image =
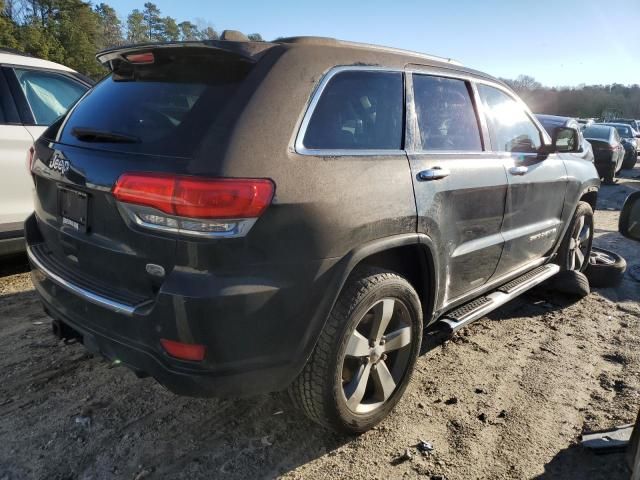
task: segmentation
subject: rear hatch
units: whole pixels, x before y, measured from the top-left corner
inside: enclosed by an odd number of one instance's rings
[[[209,45],[178,45],[151,46],[113,51],[102,58],[114,71],[94,87],[72,110],[66,118],[55,123],[35,145],[35,153],[31,167],[36,187],[36,217],[44,242],[36,246],[41,261],[64,278],[92,290],[136,304],[152,298],[162,284],[162,271],[169,273],[174,266],[176,251],[176,234],[140,227],[127,216],[111,192],[124,173],[139,172],[186,175],[200,172],[193,160],[206,137],[208,149],[213,143],[209,131],[225,132],[228,128],[227,112],[240,94],[255,65],[255,58]],[[215,155],[211,156],[210,172],[215,172]]]

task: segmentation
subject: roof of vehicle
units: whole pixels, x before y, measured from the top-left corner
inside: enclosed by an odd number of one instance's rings
[[[163,42],[144,43],[110,48],[97,53],[96,58],[102,63],[111,67],[111,60],[122,60],[127,53],[143,50],[149,48],[178,48],[182,47],[201,48],[210,48],[234,53],[245,58],[250,61],[256,61],[260,58],[269,50],[276,47],[288,49],[309,49],[309,51],[320,49],[339,51],[340,62],[335,65],[344,64],[345,58],[350,58],[353,64],[358,64],[363,56],[380,53],[380,66],[385,66],[389,62],[385,59],[393,59],[392,63],[408,65],[412,64],[433,66],[487,78],[503,85],[501,81],[485,73],[464,67],[461,63],[452,59],[389,47],[339,40],[334,38],[301,36],[297,37],[282,38],[272,42],[261,42],[218,40]],[[314,56],[308,55],[309,62],[313,62]],[[362,65],[370,65],[372,62],[363,62]]]
[[[34,67],[53,70],[57,70],[71,72],[75,72],[73,69],[57,63],[46,60],[44,60],[24,54],[12,49],[0,48],[0,64],[21,66]]]
[[[617,126],[629,128],[633,128],[627,123],[613,122],[600,122],[595,124],[595,125],[610,126],[617,127]]]
[[[568,117],[555,115],[541,114],[535,114],[539,121],[559,125],[565,125],[572,122],[578,122],[577,118],[572,117]]]
[[[627,123],[609,122],[603,122],[601,123],[596,124],[598,125],[602,125],[616,127],[624,127],[630,129],[631,129],[632,133],[637,131],[631,125]]]
[[[609,125],[600,123],[595,123],[588,126],[587,129],[613,129],[613,127]]]

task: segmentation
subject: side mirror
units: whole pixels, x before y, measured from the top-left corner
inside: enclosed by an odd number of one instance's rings
[[[640,192],[633,192],[626,200],[623,206],[619,219],[619,232],[624,236],[628,238],[640,241]]]
[[[579,150],[580,146],[578,131],[576,129],[569,127],[556,127],[553,132],[553,147],[556,152],[576,152]]]

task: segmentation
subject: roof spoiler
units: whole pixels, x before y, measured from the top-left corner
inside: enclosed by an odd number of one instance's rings
[[[113,71],[115,64],[122,61],[127,61],[126,56],[135,53],[149,52],[160,49],[208,49],[220,51],[237,55],[248,61],[255,62],[260,58],[265,51],[276,46],[272,43],[262,42],[245,42],[218,40],[206,40],[200,41],[160,42],[151,42],[110,48],[101,51],[96,54],[96,59],[106,67]]]

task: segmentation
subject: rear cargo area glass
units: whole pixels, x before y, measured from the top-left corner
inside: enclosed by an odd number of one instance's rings
[[[122,61],[111,75],[102,80],[71,112],[59,137],[60,143],[103,150],[182,157],[190,157],[208,131],[221,117],[250,71],[252,64],[233,54],[203,49],[171,51],[154,50],[154,63],[137,65]],[[89,131],[92,135],[78,134]]]

